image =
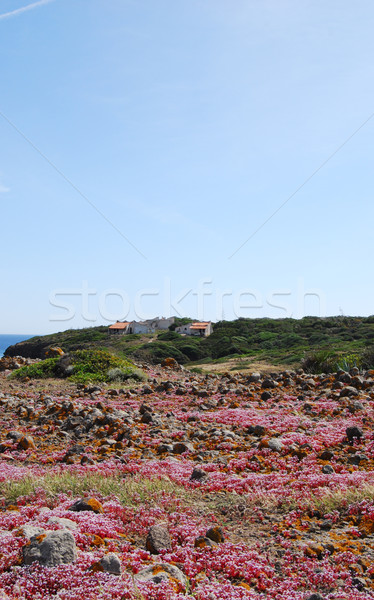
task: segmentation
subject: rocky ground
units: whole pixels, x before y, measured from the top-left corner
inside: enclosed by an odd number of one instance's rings
[[[170,367],[147,367],[148,382],[138,387],[123,389],[100,386],[78,386],[67,381],[17,382],[0,374],[0,499],[1,503],[0,522],[0,599],[46,598],[143,598],[149,600],[189,598],[207,599],[268,598],[305,600],[364,599],[374,596],[374,371],[315,376],[286,370],[280,373],[194,374],[170,362]]]

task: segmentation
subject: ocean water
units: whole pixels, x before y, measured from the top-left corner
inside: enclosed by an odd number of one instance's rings
[[[19,334],[0,334],[0,357],[3,356],[4,351],[9,347],[9,346],[28,339],[34,335],[27,334],[29,335],[23,334],[25,335]]]

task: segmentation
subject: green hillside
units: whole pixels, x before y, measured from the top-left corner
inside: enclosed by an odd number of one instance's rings
[[[52,346],[59,346],[66,352],[95,347],[107,350],[123,358],[127,357],[135,360],[158,363],[167,357],[173,357],[180,363],[198,363],[224,360],[228,357],[246,357],[270,362],[274,364],[298,365],[308,355],[318,353],[320,359],[332,357],[355,364],[371,365],[371,348],[374,344],[374,316],[366,317],[348,317],[340,316],[327,318],[307,317],[299,320],[293,319],[240,319],[233,321],[221,321],[215,324],[213,334],[207,338],[201,338],[182,336],[171,330],[147,335],[109,335],[107,327],[103,326],[62,332],[50,335],[37,337],[10,347],[5,353],[11,356],[20,355],[36,358],[43,358],[47,349]]]

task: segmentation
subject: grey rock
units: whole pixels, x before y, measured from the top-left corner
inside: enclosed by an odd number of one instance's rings
[[[324,460],[331,460],[334,456],[333,452],[327,449],[326,448],[318,457],[319,459]]]
[[[151,582],[156,584],[173,579],[178,581],[185,587],[187,584],[187,579],[183,572],[179,568],[175,566],[164,563],[155,564],[148,567],[139,572],[134,578],[139,582]]]
[[[55,516],[49,517],[48,524],[55,524],[60,525],[62,529],[76,530],[77,528],[77,523],[70,519],[66,518],[62,518]]]
[[[354,465],[358,466],[359,465],[361,461],[365,461],[369,459],[368,458],[365,454],[356,453],[355,455],[349,457],[348,459],[348,463]]]
[[[46,533],[44,529],[41,527],[28,524],[24,524],[26,525],[21,526],[19,530],[20,533],[26,538],[30,540],[32,537],[42,535]]]
[[[188,442],[176,442],[173,446],[173,453],[176,454],[182,454],[186,452],[193,452],[194,448],[192,444]]]
[[[29,565],[36,561],[43,566],[51,567],[63,564],[67,564],[75,562],[77,555],[75,540],[71,532],[62,530],[45,533],[47,534],[32,537],[29,544],[23,547],[23,561],[24,565]]]
[[[362,429],[356,426],[351,426],[346,428],[346,434],[349,441],[353,441],[356,437],[356,439],[360,439],[362,436],[363,434]]]
[[[324,600],[323,596],[321,594],[317,593],[314,593],[312,594],[305,599],[307,600]]]
[[[168,530],[164,527],[160,525],[155,525],[150,528],[146,541],[146,549],[152,554],[159,554],[160,551],[165,549],[170,551],[171,547],[171,541],[170,536]]]
[[[343,372],[339,377],[339,381],[345,383],[351,383],[352,378],[350,374],[347,372]]]
[[[322,469],[322,473],[327,474],[331,474],[335,473],[335,472],[334,468],[330,465],[323,465],[321,471]]]
[[[160,444],[157,448],[157,453],[160,454],[166,453],[170,453],[173,451],[173,447],[171,444],[167,444],[163,443],[165,444]]]
[[[148,424],[152,422],[153,420],[152,414],[148,411],[146,411],[142,414],[141,421],[143,423]]]
[[[121,573],[121,565],[120,561],[118,557],[115,553],[107,553],[100,561],[100,563],[103,568],[104,572],[107,572],[116,575],[120,575]]]
[[[262,388],[265,389],[273,389],[278,386],[278,383],[273,380],[274,379],[269,378],[265,378],[263,382],[262,383]]]
[[[90,500],[86,501],[84,499],[80,499],[73,504],[67,509],[74,512],[89,511],[97,513],[99,512],[103,512],[101,508],[101,510],[95,505],[96,503],[99,507],[100,506],[98,502],[94,503],[94,505],[90,505]]]
[[[252,383],[260,381],[261,377],[261,374],[258,372],[254,372],[249,376],[248,381]]]
[[[341,390],[340,395],[340,397],[346,397],[356,396],[360,393],[358,391],[355,387],[351,386],[346,386]]]
[[[193,481],[197,481],[202,482],[207,480],[208,476],[208,475],[203,469],[196,467],[195,467],[190,477],[190,480]]]
[[[283,449],[283,445],[281,441],[279,439],[275,438],[271,438],[268,442],[268,447],[272,450],[277,452],[281,452]]]
[[[325,531],[329,531],[332,527],[333,523],[331,519],[325,519],[320,525],[320,529],[324,530]]]

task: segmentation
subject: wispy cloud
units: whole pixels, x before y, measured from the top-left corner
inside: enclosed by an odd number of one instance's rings
[[[1,184],[0,185],[0,194],[9,192],[10,190],[10,188],[8,188],[5,186]]]
[[[39,0],[36,2],[34,2],[25,6],[6,13],[0,14],[0,20],[16,16],[23,13],[27,11],[29,11],[40,6],[48,4],[54,1],[55,0]]]

